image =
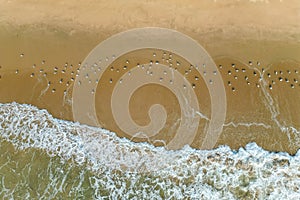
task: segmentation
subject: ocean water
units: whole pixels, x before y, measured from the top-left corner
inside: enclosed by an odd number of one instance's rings
[[[278,153],[265,151],[254,143],[250,143],[244,148],[234,151],[225,145],[213,150],[196,150],[187,146],[180,150],[169,151],[162,147],[157,147],[144,143],[135,143],[127,139],[117,137],[114,133],[101,129],[53,118],[46,110],[42,110],[30,105],[14,103],[0,104],[0,199],[280,199],[300,199],[300,152],[292,156],[283,152]]]

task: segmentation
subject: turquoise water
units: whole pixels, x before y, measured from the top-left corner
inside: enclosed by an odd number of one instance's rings
[[[226,146],[207,151],[193,149],[187,146],[181,150],[173,151],[168,151],[161,147],[156,147],[143,143],[134,143],[126,139],[119,138],[115,134],[103,129],[91,127],[53,118],[47,111],[26,104],[9,103],[11,104],[0,104],[0,130],[1,134],[0,159],[0,199],[7,199],[279,199],[300,199],[300,151],[294,157],[282,152],[278,153],[265,151],[254,143],[251,143],[235,152]]]

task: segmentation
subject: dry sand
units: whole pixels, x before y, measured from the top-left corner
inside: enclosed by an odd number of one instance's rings
[[[298,135],[291,131],[283,132],[278,125],[300,129],[300,104],[298,100],[300,96],[299,76],[300,64],[300,1],[214,1],[210,0],[198,1],[158,1],[154,0],[142,1],[133,0],[129,1],[114,0],[110,1],[85,0],[71,1],[31,1],[27,0],[7,1],[0,1],[0,102],[9,102],[13,101],[32,104],[46,109],[57,118],[72,120],[71,98],[73,79],[76,75],[79,64],[97,44],[114,34],[134,28],[154,26],[174,29],[186,34],[196,40],[208,51],[219,68],[225,84],[227,97],[227,114],[224,130],[217,144],[229,144],[233,149],[254,141],[268,150],[295,152],[299,147]],[[173,121],[181,114],[176,99],[167,89],[151,86],[144,86],[135,93],[130,104],[130,110],[133,118],[140,126],[150,122],[146,112],[151,104],[156,103],[164,104],[169,114],[166,126],[161,133],[151,138],[151,140],[164,140],[168,142],[173,136],[176,126]],[[97,111],[98,119],[105,128],[115,131],[121,136],[128,136],[116,126],[109,108],[111,91],[114,84],[109,84],[110,77],[114,80],[121,76],[119,72],[109,70],[101,80],[96,91]],[[130,60],[127,71],[138,62],[147,62],[154,51],[158,54],[163,53],[157,50],[144,50],[137,52],[132,52],[117,59],[113,66],[121,71],[125,61]],[[210,116],[210,101],[207,88],[203,80],[198,79],[195,90],[199,100],[200,109],[205,115]],[[264,78],[267,84],[266,89],[271,95],[274,104],[280,111],[278,116],[273,116],[270,112],[270,99],[263,94],[259,80],[259,74],[254,72],[254,68],[260,71],[265,71]],[[201,120],[197,137],[191,146],[199,147],[204,136],[203,131],[207,125],[206,121]],[[193,82],[197,72],[192,72],[187,75],[187,79]],[[183,58],[177,58],[183,65],[190,66]],[[149,97],[148,93],[154,93],[157,95]]]

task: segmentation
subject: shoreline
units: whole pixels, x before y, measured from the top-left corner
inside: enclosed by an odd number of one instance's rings
[[[180,1],[168,1],[161,4],[157,1],[127,4],[118,0],[108,3],[92,0],[73,3],[66,1],[57,2],[52,4],[47,0],[39,3],[24,1],[11,1],[11,4],[0,2],[0,69],[0,102],[5,103],[14,101],[31,104],[46,109],[55,117],[72,121],[72,107],[71,103],[73,79],[82,61],[94,47],[107,38],[117,33],[133,28],[154,26],[174,29],[191,37],[204,47],[217,65],[224,65],[224,69],[220,70],[226,89],[228,112],[223,135],[219,140],[218,145],[223,144],[229,145],[233,150],[253,141],[267,150],[295,152],[300,146],[296,132],[286,132],[282,131],[282,127],[295,127],[296,131],[300,128],[300,116],[297,112],[300,108],[300,104],[295,101],[300,95],[300,90],[298,84],[299,77],[294,71],[300,67],[300,24],[300,16],[295,15],[300,8],[300,4],[296,1],[292,3],[284,1],[271,3],[259,2],[255,3],[249,2],[244,3],[235,1],[226,2],[216,2],[208,1],[184,3]],[[281,128],[273,119],[276,113],[270,113],[271,108],[267,106],[270,102],[257,84],[264,85],[259,80],[258,75],[254,76],[252,71],[266,69],[264,76],[266,83],[265,89],[281,109],[276,119],[280,122]],[[104,114],[103,120],[104,128],[118,133],[120,137],[129,137],[117,129],[111,122],[111,114]],[[210,101],[205,97],[199,100],[205,114],[209,116]],[[204,135],[200,133],[192,145],[194,147],[201,145],[201,139]],[[147,125],[148,115],[139,122]],[[246,86],[245,76],[249,77],[250,87]],[[231,64],[236,64],[238,69],[233,70]],[[118,77],[111,72],[107,77]],[[288,81],[280,81],[279,78],[288,78]],[[201,92],[207,94],[206,86]],[[165,93],[161,91],[163,103]],[[204,128],[206,122],[202,122],[201,127]],[[284,75],[276,74],[283,70]],[[24,9],[15,11],[23,5]],[[249,14],[240,16],[239,12]],[[162,135],[152,140],[161,139]],[[122,65],[122,59],[117,61]],[[271,90],[268,86],[273,83]],[[168,7],[162,5],[173,4]],[[227,73],[232,70],[231,76]],[[289,75],[287,71],[294,72]],[[295,90],[291,89],[292,83]],[[96,98],[101,99],[101,94]],[[245,73],[240,70],[246,69]],[[259,61],[260,67],[256,65]],[[137,111],[132,107],[133,112]]]

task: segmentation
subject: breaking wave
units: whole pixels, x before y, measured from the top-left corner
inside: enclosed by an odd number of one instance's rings
[[[155,147],[146,143],[135,143],[127,139],[118,137],[113,133],[106,130],[57,119],[53,118],[48,112],[29,105],[13,103],[0,104],[0,155],[0,199],[17,199],[21,197],[29,199],[91,198],[98,199],[218,199],[276,199],[280,198],[289,199],[300,199],[300,151],[294,156],[282,152],[278,153],[265,151],[254,143],[251,143],[235,152],[225,145],[213,150],[196,150],[187,146],[180,150],[170,151],[162,147]]]

